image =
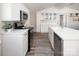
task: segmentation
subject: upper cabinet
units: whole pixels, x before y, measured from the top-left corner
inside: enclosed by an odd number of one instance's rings
[[[20,10],[26,11],[26,7],[22,4],[18,3],[2,3],[1,6],[1,20],[4,21],[20,21]]]

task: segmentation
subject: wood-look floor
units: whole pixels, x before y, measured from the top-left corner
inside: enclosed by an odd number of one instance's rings
[[[41,33],[43,34],[39,33],[34,33],[33,36],[33,38],[31,42],[31,51],[27,53],[27,56],[53,56],[54,54],[53,49],[52,51],[50,43],[48,39],[48,34],[45,34]]]

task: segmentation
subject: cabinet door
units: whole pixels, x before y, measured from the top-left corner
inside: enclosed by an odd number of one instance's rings
[[[25,55],[27,53],[28,47],[28,35],[26,34],[24,34],[23,41],[23,54]]]
[[[6,56],[25,56],[26,53],[28,48],[28,35],[26,34],[27,35],[23,34],[22,34],[10,32],[8,33],[4,33],[3,36],[2,44],[3,42],[2,47],[3,48],[2,51],[3,54],[1,55]]]
[[[50,28],[48,28],[49,39],[51,43],[51,39],[52,33]]]
[[[54,48],[54,32],[52,30],[51,35],[51,43],[53,50]]]
[[[1,43],[0,45],[0,57],[1,55]]]
[[[42,34],[43,33],[47,33],[48,31],[48,24],[44,23],[41,23],[40,26]]]
[[[14,34],[5,34],[7,33],[3,34],[3,37],[2,44],[3,42],[2,47],[2,55],[5,56],[15,56],[22,55],[21,50],[23,49],[21,48],[22,42],[21,44],[22,40],[22,37],[19,36],[19,33],[18,35]],[[16,54],[16,52],[17,52],[17,53]]]
[[[79,40],[64,40],[63,43],[63,55],[66,56],[79,56]]]
[[[0,34],[0,57],[1,55],[1,48],[2,46],[1,47],[2,43],[1,40],[2,42],[2,34]]]
[[[48,28],[49,35],[48,33],[49,37],[49,39],[53,49],[54,49],[54,34],[52,29],[50,28]]]

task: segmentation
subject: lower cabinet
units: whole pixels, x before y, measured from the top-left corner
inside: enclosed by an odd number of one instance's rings
[[[63,43],[63,55],[66,56],[79,56],[79,40],[64,40]]]
[[[49,26],[48,31],[48,37],[52,47],[54,50],[54,32],[53,31]]]
[[[63,42],[61,38],[55,33],[54,34],[54,49],[55,47],[54,54],[56,56],[62,56],[63,55],[62,51],[63,52],[62,46],[63,48]]]
[[[1,43],[2,39],[2,34],[0,32],[0,57],[2,54],[2,41]]]
[[[49,27],[48,30],[49,30],[48,33],[49,40],[51,44],[53,49],[54,49],[54,56],[79,56],[79,41],[78,37],[76,38],[77,37],[71,38],[70,39],[70,35],[72,36],[74,36],[70,34],[69,36],[67,36],[68,34],[67,33],[63,34],[64,31],[61,31],[61,30],[57,28],[58,29],[55,29],[51,27]],[[59,31],[58,32],[58,30],[59,30]],[[70,33],[71,33],[71,32],[70,31]],[[60,33],[60,34],[59,35],[59,33]],[[66,36],[65,37],[65,35],[66,35]],[[64,36],[64,37],[63,38],[63,36]]]
[[[63,52],[62,47],[63,43],[62,45],[62,39],[55,34],[53,30],[49,27],[48,30],[48,34],[49,40],[51,44],[52,48],[54,51],[54,55],[56,56],[60,56],[64,53],[61,52]]]
[[[27,35],[25,34],[23,38],[24,38],[23,41],[23,50],[24,48],[23,53],[25,55],[26,55],[28,48],[28,33]]]
[[[48,33],[48,24],[44,23],[41,23],[40,26],[40,32],[43,33]]]
[[[1,55],[1,43],[0,45],[0,57]]]
[[[14,33],[16,32],[12,33],[13,32],[9,33],[4,33],[3,36],[2,44],[3,42],[2,49],[2,55],[5,56],[25,56],[27,52],[28,48],[28,32],[26,33],[18,33],[20,32]]]
[[[78,54],[79,50],[79,40],[68,40],[60,38],[61,37],[57,35],[59,34],[54,33],[54,49],[55,47],[54,54],[56,56],[79,56],[79,52]]]

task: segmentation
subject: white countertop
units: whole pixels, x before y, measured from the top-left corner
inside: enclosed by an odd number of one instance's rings
[[[12,33],[17,34],[23,34],[27,32],[29,30],[27,29],[15,29],[11,31],[6,31],[8,32],[4,31],[1,33],[5,34],[14,34]]]
[[[58,27],[49,26],[58,36],[64,40],[79,40],[79,31],[77,30],[65,27],[64,28]]]

